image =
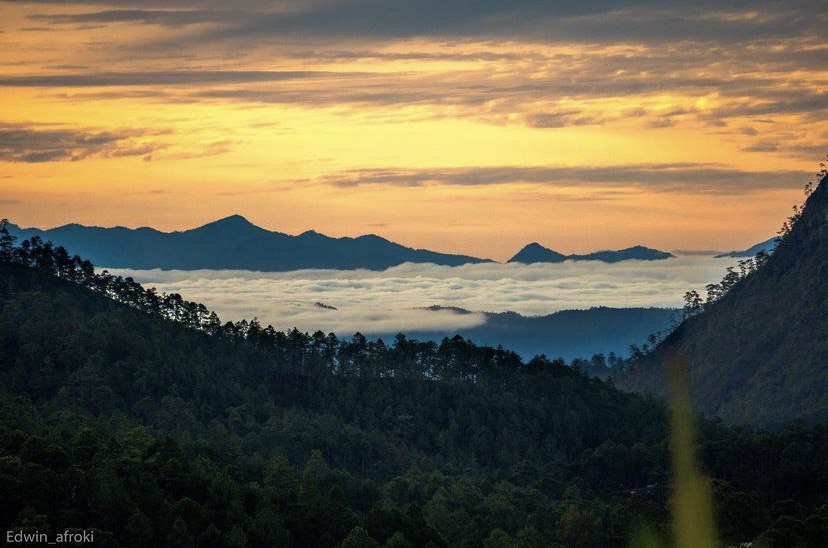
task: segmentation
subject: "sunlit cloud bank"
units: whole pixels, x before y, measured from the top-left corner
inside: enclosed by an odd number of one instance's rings
[[[188,299],[203,302],[226,320],[256,317],[281,329],[296,327],[308,331],[332,331],[340,334],[433,331],[451,331],[485,323],[483,314],[459,314],[449,311],[431,311],[421,309],[432,305],[452,306],[474,311],[514,311],[524,315],[543,315],[566,309],[582,309],[597,306],[624,307],[679,307],[683,293],[720,279],[726,267],[734,263],[734,259],[717,259],[706,256],[684,256],[656,262],[633,261],[611,264],[596,262],[574,262],[526,265],[492,263],[454,267],[407,263],[383,272],[307,270],[284,273],[270,273],[243,271],[210,271],[113,270],[164,292],[178,292]]]

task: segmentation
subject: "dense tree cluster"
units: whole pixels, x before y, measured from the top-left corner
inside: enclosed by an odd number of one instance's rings
[[[50,242],[46,242],[37,236],[24,240],[19,245],[15,245],[16,238],[8,232],[8,219],[2,219],[0,223],[0,261],[27,266],[71,282],[147,313],[156,315],[211,333],[217,333],[223,329],[215,312],[209,312],[203,304],[184,300],[180,294],[160,294],[153,288],[145,288],[130,277],[114,276],[107,271],[97,272],[90,261],[81,259],[78,255],[71,256],[63,246],[55,246]]]
[[[782,239],[792,232],[794,226],[801,217],[803,213],[804,207],[796,204],[792,208],[792,215],[785,220],[783,224],[777,232]],[[806,199],[811,196],[820,184],[825,180],[828,175],[828,165],[824,162],[820,162],[820,169],[815,175],[815,181],[810,181],[804,185],[804,192]]]
[[[95,528],[105,544],[117,546],[625,546],[642,527],[667,535],[669,483],[667,413],[658,401],[624,393],[561,362],[540,357],[526,362],[507,350],[477,346],[458,337],[437,344],[398,337],[391,343],[321,333],[281,332],[252,321],[223,324],[203,306],[144,288],[130,279],[97,272],[86,262],[39,240],[16,246],[0,233],[0,500],[0,527],[59,531],[68,528]],[[828,427],[796,425],[776,436],[704,422],[700,449],[707,469],[716,480],[717,509],[723,538],[732,543],[761,537],[780,547],[794,537],[807,547],[826,533]]]
[[[767,262],[769,255],[761,250],[755,257],[739,260],[736,267],[726,267],[726,273],[720,282],[708,284],[706,288],[706,299],[703,300],[700,294],[694,290],[685,293],[682,319],[686,319],[702,312],[704,308],[720,300],[731,291],[734,287],[760,268]]]

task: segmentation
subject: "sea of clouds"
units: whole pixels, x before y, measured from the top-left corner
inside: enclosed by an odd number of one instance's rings
[[[680,307],[685,292],[694,289],[702,291],[706,284],[721,279],[726,267],[734,264],[736,259],[717,259],[710,256],[687,255],[660,261],[626,261],[613,264],[585,261],[533,265],[488,263],[455,267],[408,263],[380,272],[364,270],[306,270],[287,272],[260,272],[236,270],[209,270],[181,271],[109,269],[162,291],[179,293],[187,299],[202,302],[226,320],[258,317],[261,322],[282,329],[296,327],[307,332],[319,330],[341,334],[434,331],[450,331],[486,322],[483,314],[462,314],[447,310],[424,310],[433,305],[494,312],[514,311],[524,315],[543,315],[566,309],[582,309],[598,306],[621,307]]]

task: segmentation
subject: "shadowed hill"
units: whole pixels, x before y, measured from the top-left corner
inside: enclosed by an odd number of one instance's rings
[[[516,352],[526,359],[541,354],[570,361],[577,358],[589,358],[597,354],[607,355],[612,353],[620,358],[628,355],[631,344],[641,345],[646,342],[648,335],[670,328],[674,317],[680,314],[678,310],[662,308],[622,308],[595,307],[584,310],[565,310],[542,316],[524,316],[514,312],[491,313],[483,312],[485,322],[480,325],[448,331],[416,331],[409,334],[418,338],[439,341],[448,335],[458,334],[478,344],[495,347],[500,345]],[[451,310],[459,314],[472,313],[461,308],[432,306],[428,310]],[[386,338],[394,333],[385,333],[377,335]]]
[[[828,416],[828,184],[824,178],[807,200],[801,215],[763,266],[734,285],[728,293],[699,314],[684,321],[655,351],[633,364],[629,372],[617,380],[617,384],[626,389],[663,395],[665,391],[663,364],[672,353],[685,355],[691,369],[693,395],[697,409],[706,414],[720,416],[727,421],[771,425],[795,418],[817,421]]]

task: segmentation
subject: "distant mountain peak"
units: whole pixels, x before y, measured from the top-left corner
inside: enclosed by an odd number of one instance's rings
[[[376,234],[371,233],[359,236],[355,239],[365,241],[384,242],[388,242],[390,241]]]
[[[253,232],[264,233],[269,231],[255,225],[243,216],[239,214],[234,214],[206,224],[196,228],[185,231],[185,233],[193,233],[221,231],[230,234],[236,234]]]
[[[637,245],[616,251],[606,250],[585,254],[578,254],[564,255],[543,246],[535,241],[525,246],[507,262],[532,263],[556,263],[568,260],[592,260],[612,263],[627,260],[659,260],[673,257],[672,254],[640,245]]]
[[[256,226],[243,216],[239,214],[235,214],[219,219],[207,225],[222,225],[245,226]]]
[[[258,227],[241,215],[234,214],[189,230],[170,232],[161,232],[151,228],[131,229],[120,227],[106,228],[75,225],[46,230],[10,228],[19,237],[38,236],[89,257],[95,264],[125,268],[202,269],[242,269],[264,271],[286,271],[310,268],[382,270],[408,262],[437,264],[450,266],[487,261],[475,257],[442,253],[406,247],[373,234],[355,237],[332,237],[310,230],[295,236]]]
[[[523,247],[516,255],[509,259],[508,263],[526,263],[524,264],[543,262],[562,262],[566,260],[567,256],[545,247],[536,242],[532,242]]]

